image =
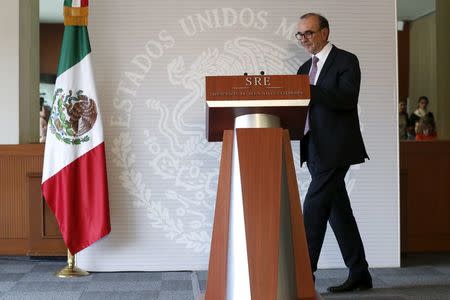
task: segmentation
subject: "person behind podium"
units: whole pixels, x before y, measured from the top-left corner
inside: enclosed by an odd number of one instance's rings
[[[296,38],[311,56],[299,69],[297,74],[309,74],[311,99],[304,131],[305,135],[300,141],[301,155],[301,164],[306,161],[312,179],[303,205],[304,219],[311,266],[313,273],[317,270],[317,265],[328,222],[333,230],[339,245],[345,263],[349,270],[348,279],[341,285],[329,287],[328,292],[342,292],[372,288],[372,279],[369,272],[362,240],[351,207],[344,179],[350,165],[362,163],[368,158],[361,134],[357,108],[361,77],[358,59],[354,54],[338,48],[328,41],[330,30],[327,18],[315,13],[309,13],[300,17]]]

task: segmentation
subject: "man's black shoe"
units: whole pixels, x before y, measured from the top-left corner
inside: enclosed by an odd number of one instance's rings
[[[343,284],[336,286],[329,287],[327,290],[332,293],[336,293],[347,292],[357,290],[367,290],[372,288],[372,279],[370,275],[371,274],[367,274],[362,277],[358,278],[348,278]]]

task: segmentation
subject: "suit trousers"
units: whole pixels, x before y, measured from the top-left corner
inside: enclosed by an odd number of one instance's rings
[[[310,136],[310,131],[305,137],[307,140],[307,151],[306,155],[307,159],[307,166],[311,175],[312,179],[306,195],[303,207],[304,221],[311,265],[313,273],[317,270],[317,265],[327,227],[328,220],[337,240],[344,261],[349,270],[349,277],[353,277],[357,278],[368,271],[368,264],[366,260],[363,244],[360,235],[351,207],[344,180],[347,172],[350,166],[345,166],[333,168],[328,168],[322,165],[317,156],[317,152]]]

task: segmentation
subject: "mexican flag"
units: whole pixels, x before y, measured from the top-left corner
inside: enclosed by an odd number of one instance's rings
[[[52,211],[55,215],[65,242],[70,252],[75,254],[110,233],[110,224],[104,138],[98,98],[96,91],[91,62],[91,51],[87,28],[88,0],[64,0],[65,27],[55,86],[54,99],[48,127],[45,149],[42,184],[42,193]]]

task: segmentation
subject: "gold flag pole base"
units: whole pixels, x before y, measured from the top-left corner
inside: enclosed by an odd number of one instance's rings
[[[91,274],[77,267],[73,267],[71,268],[68,266],[55,273],[56,276],[61,278],[65,278],[76,277],[87,276]]]
[[[68,265],[59,271],[55,273],[56,276],[62,278],[81,277],[90,275],[90,273],[79,268],[75,266],[75,257],[71,254],[69,250],[68,251],[67,257],[68,257],[67,261]]]

